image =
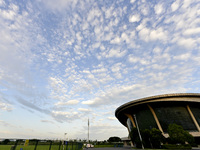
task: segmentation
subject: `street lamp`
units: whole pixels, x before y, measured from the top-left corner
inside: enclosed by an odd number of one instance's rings
[[[64,150],[65,141],[65,137],[67,134],[68,133],[64,133],[63,146],[63,150]]]

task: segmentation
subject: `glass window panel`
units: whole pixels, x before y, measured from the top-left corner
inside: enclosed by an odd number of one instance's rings
[[[175,123],[182,126],[184,130],[193,131],[197,131],[196,127],[193,122],[192,118],[190,116],[189,112],[188,112],[186,107],[180,106],[161,106],[159,107],[155,107],[154,110],[156,114],[164,132],[167,132],[167,127],[168,129],[169,124]]]
[[[147,105],[143,105],[135,114],[136,114],[136,118],[138,123],[139,128],[141,129],[145,129],[158,128],[154,118],[150,110]]]

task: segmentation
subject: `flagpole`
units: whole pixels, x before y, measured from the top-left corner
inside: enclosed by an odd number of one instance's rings
[[[89,142],[89,117],[88,119],[88,144]]]

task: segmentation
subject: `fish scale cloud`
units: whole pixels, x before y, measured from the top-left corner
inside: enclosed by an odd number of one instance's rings
[[[135,98],[172,91],[173,92],[191,91],[191,82],[198,86],[197,78],[200,54],[199,51],[200,39],[199,35],[200,31],[199,26],[199,3],[195,1],[171,1],[147,2],[134,0],[128,1],[115,1],[111,2],[99,1],[65,1],[61,0],[57,1],[43,1],[27,2],[23,5],[19,2],[7,2],[2,0],[0,3],[0,25],[2,29],[0,32],[1,41],[0,39],[0,65],[3,69],[0,79],[0,88],[8,89],[14,92],[13,99],[16,99],[16,95],[23,97],[23,101],[16,101],[28,107],[34,103],[27,103],[35,98],[39,105],[41,100],[45,105],[40,105],[33,107],[38,111],[44,112],[59,121],[64,121],[69,120],[73,117],[81,118],[77,112],[85,114],[85,112],[94,113],[89,107],[95,107],[100,111],[105,104],[113,105],[120,104]],[[8,110],[6,100],[1,103],[0,109]],[[5,96],[6,91],[0,90],[0,94]],[[48,107],[52,111],[47,113],[44,108]],[[44,98],[38,99],[38,91],[42,91],[39,95]],[[197,87],[194,93],[200,89]],[[62,107],[61,111],[56,110]],[[68,108],[73,107],[73,111]],[[111,115],[108,119],[113,119]],[[72,113],[67,112],[69,109]]]

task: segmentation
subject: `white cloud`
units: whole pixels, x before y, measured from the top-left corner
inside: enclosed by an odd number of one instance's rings
[[[56,105],[64,106],[65,105],[75,105],[79,103],[79,100],[67,100],[69,101],[64,102],[66,101],[61,101],[55,104]]]
[[[142,41],[143,40],[147,42],[150,41],[160,40],[164,42],[168,42],[166,40],[168,39],[168,35],[167,31],[165,31],[161,28],[156,29],[152,30],[147,28],[143,28],[143,29],[139,31],[139,35]]]
[[[118,37],[114,38],[113,41],[112,39],[110,43],[113,44],[119,44],[121,41],[122,40]]]
[[[59,0],[55,2],[54,0],[47,0],[49,1],[41,0],[37,0],[38,2],[42,2],[43,6],[44,6],[49,9],[53,11],[63,11],[65,9],[69,8],[69,4],[70,5],[73,7],[76,5],[77,1],[75,0]]]
[[[141,20],[140,15],[136,14],[133,14],[135,15],[129,16],[129,22],[133,23],[134,22],[139,22]]]
[[[151,31],[149,37],[150,35],[149,39],[150,37],[150,40],[161,40],[166,42],[167,38],[167,33],[165,30],[164,32],[162,28],[158,28],[160,29],[154,30]]]
[[[187,35],[187,36],[200,34],[200,27],[196,28],[192,28],[188,29],[183,32],[183,35]]]
[[[125,33],[123,32],[121,35],[121,39],[124,41],[126,41],[126,43],[130,43],[130,38],[134,38],[132,37],[134,36],[130,37]],[[132,34],[133,34],[133,33],[132,32]]]
[[[179,7],[180,4],[180,0],[177,0],[173,3],[172,3],[171,7],[172,11],[176,11]]]
[[[193,1],[191,0],[184,0],[183,2],[183,6],[182,7],[186,9],[187,8],[188,8]]]
[[[56,91],[60,91],[60,90],[64,92],[65,94],[66,90],[67,89],[63,88],[65,86],[64,82],[60,79],[55,77],[49,77],[50,84],[52,88]]]
[[[113,32],[109,32],[106,34],[105,35],[103,40],[105,41],[109,41],[114,37],[114,33]],[[109,29],[108,28],[108,30],[109,30]]]
[[[107,69],[103,67],[101,68],[92,70],[91,72],[94,73],[100,73],[107,72]]]
[[[139,58],[132,55],[129,55],[128,60],[129,62],[133,63],[137,63],[139,60]]]
[[[12,111],[13,109],[11,105],[6,103],[0,102],[0,109],[7,111]]]
[[[71,122],[74,120],[80,119],[79,113],[74,111],[74,112],[59,111],[52,111],[52,115],[57,121],[62,122],[64,121]]]
[[[91,110],[86,108],[78,108],[79,111],[84,112],[91,112]]]
[[[163,13],[164,9],[163,11],[163,5],[161,4],[157,4],[156,6],[155,4],[154,10],[157,15],[161,15],[159,14]]]
[[[93,21],[94,24],[95,22],[94,21],[96,17],[100,17],[102,14],[98,7],[93,7],[89,12],[87,18],[88,23],[89,22]]]
[[[5,4],[4,0],[0,0],[0,6],[4,6]]]
[[[159,47],[155,47],[153,50],[154,54],[160,54],[161,53],[161,49]]]
[[[139,33],[140,38],[145,41],[149,41],[149,37],[150,31],[148,28],[143,28]]]
[[[187,60],[191,58],[191,54],[190,53],[186,53],[181,55],[175,56],[174,55],[174,59],[182,60],[187,61],[189,61]]]
[[[114,57],[123,57],[127,52],[127,50],[120,51],[122,50],[119,49],[111,49],[107,55],[106,56],[107,58]]]
[[[105,92],[104,92],[98,96],[92,99],[87,101],[83,101],[82,104],[84,104],[95,107],[99,107],[105,104],[106,103],[108,105],[112,104],[117,103],[122,100],[129,99],[128,97],[131,97],[131,95],[138,91],[138,90],[144,86],[137,84],[129,86],[114,87]]]
[[[108,117],[109,120],[117,120],[116,117]]]
[[[121,63],[116,63],[118,64],[113,65],[111,69],[113,73],[114,72],[119,72],[121,68],[122,63],[121,65]]]
[[[19,9],[17,5],[12,4],[8,7],[11,9],[7,10],[0,10],[0,15],[6,19],[12,20],[16,19],[13,17],[17,17],[15,16],[19,14],[17,14]]]
[[[134,3],[136,1],[134,0],[130,0],[130,3]]]
[[[94,104],[94,101],[93,100],[89,100],[87,101],[83,101],[82,104],[90,105]]]
[[[176,1],[170,2],[166,1],[150,3],[144,0],[136,2],[132,0],[128,3],[121,1],[120,3],[113,1],[108,3],[85,1],[60,0],[56,1],[51,0],[47,2],[43,0],[37,0],[36,2],[18,1],[13,2],[0,0],[0,28],[0,89],[1,87],[0,96],[2,100],[0,104],[0,108],[3,112],[1,117],[6,117],[7,111],[18,112],[20,107],[20,111],[28,110],[35,117],[34,121],[38,122],[38,126],[42,126],[41,122],[54,122],[54,126],[58,124],[59,130],[56,135],[63,135],[66,124],[59,123],[61,122],[70,122],[70,126],[80,124],[87,128],[87,122],[83,125],[84,118],[92,117],[91,123],[99,122],[93,126],[93,131],[98,128],[98,133],[93,132],[91,137],[99,139],[99,135],[104,136],[107,128],[111,128],[106,136],[116,133],[121,136],[125,129],[121,125],[116,130],[117,123],[120,124],[114,117],[114,110],[122,104],[131,100],[147,96],[172,92],[199,92],[199,71],[198,73],[200,55],[198,50],[200,41],[199,16],[199,3],[193,0],[187,1]],[[78,127],[69,131],[70,138],[76,135],[75,132],[80,135],[80,130],[84,139],[85,135],[84,130]],[[95,107],[95,114],[91,108],[90,110],[86,105]],[[114,125],[107,124],[111,119]],[[35,137],[45,131],[36,131],[39,133]],[[113,113],[105,113],[105,110],[111,112]],[[15,116],[10,116],[12,121]],[[22,128],[27,125],[21,124]]]
[[[192,38],[180,38],[179,40],[178,38],[178,42],[177,40],[178,45],[182,46],[186,48],[191,49],[195,47],[196,45],[196,40]]]
[[[147,16],[149,14],[150,10],[149,5],[145,4],[146,3],[141,3],[138,7],[138,8],[141,12],[143,15]]]

